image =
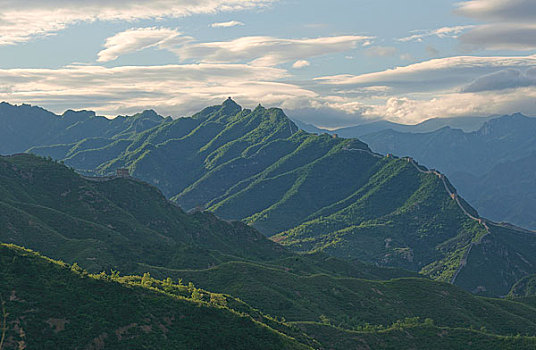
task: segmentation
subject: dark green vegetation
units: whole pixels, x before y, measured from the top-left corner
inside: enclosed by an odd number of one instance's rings
[[[204,268],[226,261],[249,259],[262,261],[288,257],[290,253],[241,222],[226,223],[209,214],[199,212],[189,215],[170,202],[155,188],[136,180],[119,178],[108,181],[86,180],[73,171],[50,160],[41,159],[29,154],[0,158],[0,240],[6,243],[15,243],[41,252],[48,256],[70,262],[78,262],[91,272],[98,272],[112,268],[127,271],[133,270],[137,263],[174,268]]]
[[[524,349],[533,349],[536,345],[536,337],[508,336],[502,336],[492,335],[479,330],[469,329],[436,327],[430,319],[421,322],[417,319],[407,319],[382,329],[371,331],[353,331],[337,328],[327,325],[315,323],[296,323],[298,327],[304,331],[314,335],[314,338],[321,342],[329,342],[330,348],[334,350],[361,349],[432,349],[436,350],[467,349],[483,350],[496,349],[509,349],[513,350]],[[373,330],[374,327],[367,327]]]
[[[442,327],[485,328],[492,333],[503,334],[536,334],[536,309],[517,302],[488,298],[477,297],[450,284],[437,282],[421,278],[401,278],[382,281],[367,280],[319,275],[300,276],[273,269],[269,270],[248,264],[230,265],[224,265],[203,271],[177,271],[187,280],[192,280],[202,288],[239,297],[247,303],[258,307],[268,314],[282,316],[288,321],[296,322],[303,321],[316,322],[320,321],[348,329],[360,329],[367,324],[386,326],[408,317],[430,318]]]
[[[536,345],[536,338],[528,336],[501,336],[493,334],[483,326],[477,331],[471,329],[434,326],[433,319],[406,318],[386,326],[365,324],[354,329],[347,329],[335,326],[324,315],[319,322],[282,322],[266,316],[241,301],[226,295],[208,292],[191,284],[175,283],[170,279],[158,280],[148,276],[120,276],[116,273],[91,275],[77,265],[69,265],[43,257],[37,253],[13,246],[0,244],[0,285],[2,332],[1,349],[22,348],[42,349],[57,348],[119,349],[290,349],[395,348],[399,349],[420,348],[448,349],[469,347],[479,349],[485,346],[493,348],[531,349]],[[523,329],[535,328],[532,323]]]
[[[517,114],[490,119],[477,131],[467,132],[454,128],[447,127],[431,132],[406,131],[390,129],[364,135],[360,137],[375,151],[385,154],[392,153],[396,155],[413,157],[420,162],[445,173],[469,202],[474,205],[483,216],[500,221],[506,221],[529,228],[536,229],[536,192],[535,158],[536,146],[536,119]]]
[[[292,332],[289,327],[272,320],[264,318],[257,313],[256,320],[246,313],[233,310],[233,306],[249,311],[247,307],[227,296],[207,292],[194,287],[175,284],[170,281],[157,281],[146,275],[142,277],[124,277],[89,274],[76,265],[70,266],[44,258],[35,253],[12,246],[0,245],[0,295],[2,299],[2,329],[6,329],[3,338],[3,349],[73,349],[77,348],[98,349],[307,349],[308,347],[266,325],[262,321],[267,321],[279,328]]]
[[[450,284],[437,282],[406,271],[340,260],[321,253],[299,255],[288,251],[242,223],[221,221],[212,214],[200,212],[187,214],[168,200],[155,188],[138,180],[118,178],[105,181],[86,179],[56,162],[28,155],[0,158],[0,241],[23,245],[74,265],[57,264],[22,249],[4,246],[0,247],[0,293],[7,309],[10,341],[24,340],[29,345],[33,338],[39,346],[60,344],[69,349],[78,340],[81,347],[92,342],[97,346],[103,342],[107,348],[141,348],[146,345],[158,348],[193,348],[200,347],[237,348],[235,340],[244,338],[244,348],[259,348],[258,338],[263,341],[261,348],[307,347],[326,349],[341,347],[341,342],[356,347],[366,344],[372,348],[388,347],[398,342],[407,348],[435,342],[439,333],[450,335],[441,339],[441,344],[467,344],[468,338],[474,336],[474,345],[495,347],[510,345],[530,349],[534,342],[530,336],[536,335],[536,305],[525,302],[477,297]],[[88,275],[82,268],[94,274],[106,269],[110,275]],[[218,336],[211,336],[216,328],[220,329]],[[163,329],[177,333],[172,336]]]
[[[509,294],[509,297],[536,297],[536,275],[530,275],[532,276],[527,276],[523,278],[515,284]]]
[[[132,133],[119,132],[99,139],[89,138],[58,145],[35,147],[29,151],[59,159],[82,172],[107,174],[119,167],[128,167],[135,177],[157,186],[164,194],[185,209],[204,208],[225,219],[246,222],[294,251],[305,252],[324,252],[340,258],[362,260],[382,266],[400,267],[422,272],[440,281],[452,281],[470,291],[491,295],[505,295],[517,280],[536,271],[536,235],[492,225],[485,226],[477,220],[478,214],[461,199],[455,201],[448,192],[456,192],[449,182],[406,159],[378,156],[359,140],[334,138],[329,135],[313,135],[301,131],[278,109],[245,110],[229,99],[223,105],[210,107],[191,117],[174,120],[160,118],[158,126]],[[148,265],[178,268],[186,261],[194,267],[203,267],[237,258],[247,259],[251,253],[267,258],[275,256],[262,252],[236,251],[232,243],[222,257],[213,252],[200,253],[186,249],[188,258],[182,259],[172,252],[159,253],[161,242],[140,254]],[[109,266],[118,263],[116,254],[109,250]],[[164,232],[183,232],[170,223]],[[92,258],[99,249],[95,246],[84,258]],[[117,226],[103,217],[103,226]],[[143,230],[130,229],[128,234],[142,234]],[[93,187],[101,190],[110,184],[104,183]],[[234,224],[236,230],[248,230],[245,226]],[[186,238],[172,237],[184,245]],[[132,225],[135,220],[127,219],[125,225]],[[206,213],[199,220],[209,220]],[[197,242],[202,249],[212,249]],[[115,247],[122,247],[123,243],[118,241]],[[121,233],[121,240],[129,237]],[[469,217],[464,210],[476,218]]]

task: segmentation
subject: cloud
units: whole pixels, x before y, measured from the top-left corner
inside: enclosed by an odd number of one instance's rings
[[[427,119],[440,117],[481,116],[486,116],[496,114],[510,114],[514,112],[521,112],[530,115],[536,114],[536,107],[533,102],[536,97],[536,89],[531,87],[504,92],[468,93],[447,93],[426,98],[393,97],[388,99],[384,104],[368,107],[363,114],[364,117],[381,117],[392,121],[404,123],[417,123]]]
[[[481,57],[465,56],[435,59],[383,71],[359,75],[339,75],[316,78],[315,81],[325,88],[315,90],[323,92],[321,101],[336,110],[344,111],[349,114],[357,114],[364,118],[380,118],[403,123],[415,123],[434,117],[480,116],[521,111],[530,115],[536,115],[536,105],[534,101],[536,94],[536,55],[515,57]],[[332,98],[328,101],[326,96],[337,96],[339,100]],[[360,104],[351,104],[356,101]]]
[[[472,0],[458,3],[456,11],[459,14],[465,16],[489,21],[508,22],[532,22],[536,17],[536,3],[532,0]]]
[[[457,4],[456,12],[461,15],[486,21],[491,23],[476,26],[471,30],[460,37],[461,42],[470,47],[481,48],[491,50],[513,50],[526,51],[536,49],[536,2],[533,0],[472,0]]]
[[[81,22],[110,21],[132,21],[146,19],[176,18],[198,14],[213,13],[217,12],[242,10],[266,6],[278,0],[153,0],[149,1],[141,0],[88,0],[80,1],[50,0],[46,1],[40,0],[0,0],[0,45],[9,45],[30,40],[36,36],[47,36],[64,29],[70,25]]]
[[[0,69],[2,98],[11,103],[32,103],[60,112],[67,109],[92,109],[103,115],[131,114],[147,108],[154,108],[164,115],[182,116],[191,114],[208,105],[219,103],[229,95],[245,106],[265,105],[282,107],[292,116],[305,121],[328,127],[351,125],[368,120],[381,118],[404,123],[415,123],[431,117],[442,117],[520,112],[536,115],[536,86],[527,84],[525,80],[534,77],[534,70],[517,68],[523,73],[518,76],[513,72],[506,73],[506,78],[499,76],[481,76],[469,81],[438,92],[415,92],[408,88],[404,94],[397,91],[396,84],[363,86],[350,89],[346,86],[312,85],[307,87],[302,84],[285,82],[290,76],[285,69],[270,67],[261,67],[244,64],[203,64],[194,64],[151,66],[126,66],[110,68],[99,66],[69,66],[56,69]],[[517,84],[508,83],[511,79],[522,82]]]
[[[289,108],[288,115],[297,119],[320,126],[329,127],[336,127],[354,125],[380,119],[407,124],[415,124],[431,118],[437,118],[471,116],[486,116],[496,114],[509,114],[520,111],[531,116],[536,114],[536,106],[534,102],[536,95],[536,87],[527,87],[498,92],[494,91],[475,93],[465,93],[446,91],[440,94],[411,96],[393,96],[384,98],[374,103],[361,103],[352,98],[337,96],[324,96],[308,107],[303,105],[298,109]]]
[[[226,28],[238,26],[243,26],[244,24],[243,22],[232,20],[233,21],[224,22],[212,23],[211,26],[213,28]]]
[[[457,38],[459,34],[465,31],[474,27],[476,27],[472,25],[468,25],[464,26],[444,27],[441,28],[427,31],[417,31],[413,34],[409,36],[398,39],[398,41],[403,42],[408,42],[413,41],[422,42],[424,38],[430,37],[447,38]]]
[[[278,38],[266,36],[251,36],[238,38],[230,41],[197,43],[191,43],[172,50],[175,53],[183,60],[194,59],[204,62],[220,63],[241,62],[251,62],[256,65],[261,66],[272,66],[291,61],[302,60],[308,58],[339,52],[347,51],[356,47],[359,42],[368,40],[371,37],[361,36],[350,35],[346,36],[323,37],[311,39],[292,39]]]
[[[375,56],[380,57],[393,56],[397,53],[397,49],[393,47],[375,46],[374,47],[370,47],[364,52],[369,56]]]
[[[99,53],[99,61],[110,61],[125,53],[137,51],[150,47],[156,47],[169,50],[175,54],[183,61],[192,60],[205,63],[241,63],[250,62],[255,65],[262,66],[272,66],[291,61],[304,61],[308,58],[339,52],[347,51],[356,47],[359,42],[369,40],[370,37],[350,35],[346,36],[324,37],[309,39],[290,39],[261,36],[242,37],[229,41],[200,43],[189,37],[181,37],[179,32],[173,29],[159,28],[139,28],[125,31],[117,34],[107,39],[104,50]]]
[[[435,59],[383,71],[359,75],[339,75],[314,78],[318,83],[339,86],[353,86],[357,87],[364,86],[380,85],[389,86],[398,91],[413,92],[439,91],[469,83],[473,79],[483,75],[510,68],[530,68],[536,65],[536,55],[531,56],[509,57],[487,57],[463,56]]]
[[[479,48],[484,48],[490,50],[510,50],[527,51],[536,49],[536,25],[532,24],[523,26],[518,24],[498,23],[496,24],[482,25],[465,34],[460,37],[462,43]]]
[[[298,86],[278,81],[289,75],[284,69],[265,67],[257,67],[240,64],[192,64],[191,65],[129,66],[109,68],[98,66],[69,66],[57,69],[0,69],[0,81],[11,88],[3,94],[3,98],[12,103],[31,103],[44,106],[58,112],[70,108],[92,108],[105,115],[125,114],[148,108],[157,108],[161,113],[179,116],[192,113],[210,104],[218,102],[230,95],[239,101],[253,106],[260,102],[269,105],[283,105],[291,102],[298,105],[317,98],[317,93]]]
[[[509,69],[503,70],[479,77],[462,89],[462,92],[477,92],[499,90],[510,89],[522,87],[536,86],[536,68],[533,68],[523,71],[516,69]]]
[[[298,69],[304,68],[310,66],[310,62],[306,60],[297,60],[292,66],[293,68]]]
[[[161,49],[172,46],[192,40],[192,38],[186,37],[181,37],[181,33],[173,29],[151,27],[149,28],[134,28],[117,34],[107,39],[103,50],[98,53],[98,62],[104,62],[111,61],[116,59],[122,55],[152,47],[157,47]]]

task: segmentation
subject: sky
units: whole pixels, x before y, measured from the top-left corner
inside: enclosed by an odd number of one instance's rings
[[[15,104],[27,103],[41,106],[57,113],[70,109],[89,109],[106,116],[129,115],[150,108],[165,116],[188,116],[209,105],[219,104],[229,96],[248,109],[260,104],[266,107],[281,107],[291,117],[319,126],[332,128],[359,124],[382,119],[410,125],[431,118],[521,113],[536,116],[536,0],[405,0],[114,0],[0,0],[0,100]]]

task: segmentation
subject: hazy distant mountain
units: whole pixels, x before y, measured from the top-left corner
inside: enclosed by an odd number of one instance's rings
[[[529,227],[536,228],[536,213],[533,199],[536,195],[536,173],[530,168],[534,159],[531,155],[536,151],[536,119],[517,114],[490,119],[477,131],[466,133],[461,130],[447,127],[428,133],[411,133],[388,130],[362,136],[361,139],[368,143],[373,150],[385,154],[390,153],[401,156],[412,156],[420,162],[446,173],[461,193],[481,212],[492,219],[511,222]]]
[[[452,194],[454,190],[447,180],[407,160],[381,156],[371,152],[367,145],[355,139],[334,138],[328,135],[312,135],[299,130],[280,109],[266,109],[260,106],[253,110],[243,109],[230,99],[219,106],[209,107],[191,117],[165,121],[150,129],[128,134],[114,134],[109,138],[81,139],[69,144],[35,147],[31,151],[44,156],[51,156],[85,172],[109,173],[120,167],[128,167],[133,175],[158,187],[169,197],[186,209],[205,207],[222,218],[243,220],[296,251],[324,251],[334,256],[362,260],[384,266],[395,266],[425,273],[439,280],[452,281],[469,290],[498,295],[507,293],[511,285],[532,270],[536,263],[536,236],[527,236],[520,232],[479,222],[477,213],[466,203]],[[502,258],[498,251],[508,251],[513,258],[509,260]],[[469,255],[469,264],[464,264],[465,254]],[[23,127],[15,133],[24,133]],[[504,275],[498,271],[510,271]],[[486,264],[479,264],[485,258]]]
[[[478,130],[485,122],[498,117],[496,116],[491,116],[489,117],[468,117],[446,118],[432,118],[415,125],[400,124],[383,120],[364,124],[356,126],[337,129],[332,131],[342,137],[349,138],[361,138],[366,135],[386,130],[392,130],[400,132],[421,133],[432,132],[447,126],[456,129],[460,129],[466,132],[470,132]]]
[[[536,229],[536,151],[529,156],[516,160],[503,162],[496,165],[486,174],[480,177],[469,174],[461,173],[456,174],[455,179],[458,188],[463,189],[464,197],[478,208],[479,212],[486,217],[512,222],[524,227]]]
[[[316,126],[312,124],[306,123],[297,119],[292,119],[292,120],[300,130],[306,131],[306,132],[319,134],[326,133],[332,133],[329,130],[317,127]]]
[[[27,105],[16,106],[3,102],[0,106],[0,154],[11,154],[24,151],[34,146],[66,144],[92,138],[98,139],[118,137],[127,137],[151,128],[167,120],[150,110],[128,117],[120,116],[113,119],[97,116],[91,111],[76,111],[68,110],[62,115],[57,115],[38,107]]]

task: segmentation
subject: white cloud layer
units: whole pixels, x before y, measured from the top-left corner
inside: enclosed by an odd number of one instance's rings
[[[464,26],[444,27],[432,30],[426,31],[418,31],[414,32],[415,34],[402,38],[398,39],[398,41],[403,42],[408,42],[413,41],[422,42],[424,38],[430,37],[447,38],[456,38],[463,32],[476,26],[472,25],[468,25]]]
[[[513,21],[522,22],[532,22],[536,16],[536,2],[532,0],[471,0],[458,3],[456,12],[464,16],[490,21],[509,22]]]
[[[292,66],[293,68],[298,69],[304,68],[310,66],[310,62],[306,60],[297,60]]]
[[[249,62],[258,66],[272,66],[286,62],[299,60],[339,52],[347,51],[356,47],[359,42],[370,39],[369,37],[350,35],[346,36],[324,37],[310,39],[290,39],[261,36],[242,37],[230,41],[199,43],[192,43],[170,50],[177,54],[181,60],[195,59],[204,62],[220,63]]]
[[[107,39],[103,50],[98,53],[98,62],[104,62],[111,61],[116,59],[120,56],[129,53],[138,51],[152,47],[157,47],[161,49],[181,44],[193,39],[186,37],[181,37],[181,33],[174,29],[150,27],[151,28],[134,28],[117,34]]]
[[[455,58],[451,60],[434,60],[393,70],[368,75],[331,79],[329,84],[322,83],[305,87],[297,83],[284,82],[291,77],[285,69],[255,66],[243,64],[195,64],[152,66],[132,66],[109,68],[98,66],[69,66],[57,69],[0,69],[2,99],[12,103],[30,103],[40,105],[57,112],[72,108],[95,109],[98,113],[107,115],[130,114],[148,108],[154,108],[164,115],[182,116],[191,114],[208,105],[219,103],[229,95],[246,106],[254,106],[259,103],[269,106],[278,106],[287,110],[289,115],[324,126],[343,126],[380,118],[406,123],[415,123],[431,117],[443,117],[521,112],[536,115],[536,72],[533,67],[535,56],[520,58],[504,58],[502,62],[494,58]],[[425,81],[424,86],[443,80],[449,81],[440,92],[413,86],[412,80]],[[477,65],[488,66],[481,75],[467,74]],[[353,85],[350,89],[345,79],[350,79]],[[451,67],[457,68],[453,79]],[[399,86],[404,85],[404,93],[400,93]]]
[[[2,98],[11,103],[30,103],[40,105],[58,112],[70,108],[92,108],[105,115],[111,115],[131,113],[147,108],[156,108],[160,113],[180,116],[195,112],[209,104],[219,102],[229,96],[249,105],[256,105],[261,101],[266,104],[284,106],[287,100],[299,104],[301,100],[315,99],[318,94],[298,86],[277,81],[288,76],[287,71],[277,68],[259,67],[237,64],[193,64],[191,65],[131,66],[108,68],[97,66],[70,66],[57,69],[0,69],[0,80],[3,84],[2,91]]]
[[[536,49],[536,24],[529,24],[525,25],[504,23],[495,23],[497,24],[482,25],[462,35],[459,39],[466,45],[493,50],[508,50],[527,51]]]
[[[408,92],[431,91],[442,90],[467,83],[479,76],[510,68],[527,69],[536,65],[536,55],[531,56],[509,57],[488,57],[462,56],[436,59],[378,72],[359,75],[341,75],[321,77],[314,79],[323,84],[354,87],[378,85],[387,86]]]
[[[211,26],[213,28],[228,28],[238,26],[243,26],[244,24],[243,22],[232,20],[233,21],[224,22],[212,23]]]
[[[517,69],[509,69],[503,70],[482,76],[476,79],[462,89],[462,92],[478,92],[487,91],[502,90],[523,87],[536,86],[536,66],[525,71]]]
[[[536,1],[532,0],[473,0],[459,3],[458,2],[456,12],[464,16],[470,17],[486,21],[491,23],[478,26],[466,33],[460,36],[461,42],[471,47],[482,48],[492,50],[512,50],[527,51],[536,49]]]
[[[345,36],[325,37],[310,39],[291,39],[262,36],[241,37],[230,41],[199,43],[190,37],[181,37],[180,33],[174,29],[158,28],[138,28],[121,32],[107,39],[104,50],[99,53],[99,61],[112,61],[122,54],[141,50],[151,47],[157,47],[161,49],[166,49],[174,53],[183,61],[189,60],[206,63],[244,63],[249,62],[258,66],[272,66],[291,61],[298,61],[300,66],[308,58],[339,52],[347,51],[356,47],[359,42],[370,40],[371,37],[350,35]]]
[[[177,18],[197,14],[241,10],[265,6],[278,0],[153,0],[149,1],[141,0],[79,0],[75,1],[61,0],[0,0],[0,45],[8,45],[27,41],[37,35],[50,35],[65,28],[70,25],[80,22],[109,21],[132,21],[142,19],[157,19],[166,17]]]
[[[439,95],[433,97],[429,96],[425,98],[393,97],[389,98],[385,103],[375,106],[371,106],[364,112],[364,116],[368,116],[381,117],[392,121],[404,123],[417,123],[430,118],[469,116],[487,116],[495,114],[510,114],[516,112],[521,112],[530,115],[536,115],[536,108],[533,103],[536,97],[536,88],[530,87],[512,90],[507,92],[467,93],[447,93]]]
[[[349,113],[353,112],[367,118],[381,118],[404,123],[415,123],[433,117],[446,117],[484,115],[503,113],[523,112],[530,115],[536,115],[536,107],[534,101],[536,91],[536,55],[516,57],[481,57],[465,56],[436,59],[393,69],[361,75],[340,75],[316,78],[317,82],[325,87],[324,94],[334,94],[341,99],[334,107]],[[348,103],[352,101],[360,101],[360,105]],[[377,86],[382,88],[375,93]]]

